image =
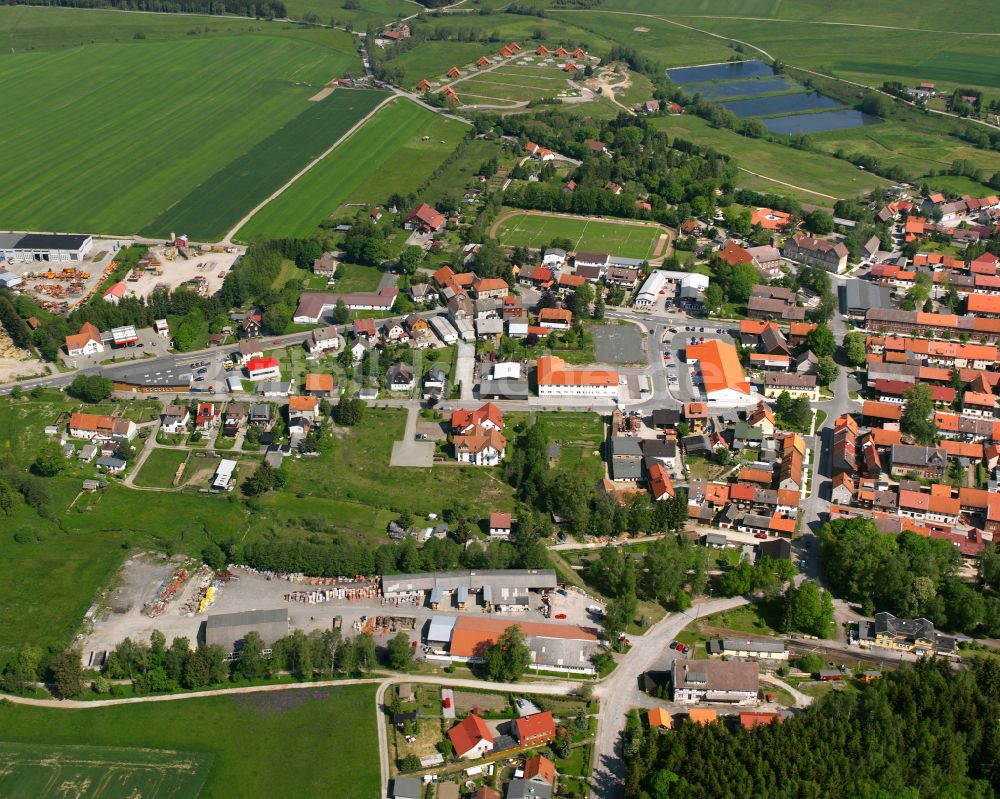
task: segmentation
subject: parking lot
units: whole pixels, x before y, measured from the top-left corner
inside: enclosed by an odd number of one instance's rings
[[[636,325],[630,324],[621,325],[606,325],[596,326],[591,329],[594,337],[596,358],[599,363],[625,364],[645,363],[646,357],[642,333]]]

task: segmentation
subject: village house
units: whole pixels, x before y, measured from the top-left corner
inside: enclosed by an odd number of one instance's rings
[[[453,746],[456,756],[468,759],[478,759],[493,750],[493,736],[483,720],[473,713],[448,730],[448,736]]]
[[[438,231],[444,227],[445,221],[445,216],[432,207],[425,203],[421,203],[407,218],[404,227],[409,230],[415,230],[422,233],[433,233]]]
[[[944,476],[947,463],[947,453],[943,448],[898,444],[891,447],[890,463],[891,474],[896,477],[905,476],[913,472],[921,477],[933,480],[939,479]]]
[[[327,326],[312,330],[305,343],[307,350],[312,354],[340,349],[343,345],[343,339],[336,326]],[[262,351],[254,354],[256,355],[263,355]]]
[[[161,417],[161,422],[160,429],[163,433],[171,435],[185,433],[190,420],[190,412],[187,406],[174,404],[166,406]]]
[[[333,252],[324,252],[321,257],[313,261],[312,269],[314,274],[330,278],[334,278],[338,266],[338,262]]]
[[[802,374],[768,371],[764,376],[764,393],[767,398],[776,398],[786,392],[794,399],[804,397],[813,402],[820,400],[820,394],[816,376],[809,374]]]
[[[305,393],[313,397],[328,398],[333,395],[334,387],[334,375],[327,373],[311,373],[306,375],[305,386]]]
[[[785,242],[784,249],[784,257],[797,262],[820,266],[828,271],[836,273],[842,272],[846,268],[849,252],[843,242],[836,242],[807,236],[800,234],[796,234]]]
[[[67,336],[65,342],[67,353],[70,357],[87,356],[105,352],[99,328],[86,321],[81,327],[79,333]]]
[[[413,390],[415,386],[414,371],[412,366],[404,362],[395,362],[387,369],[387,386],[390,391],[397,392],[408,392]]]
[[[512,532],[512,519],[510,513],[494,512],[490,514],[488,525],[489,535],[491,539],[509,540]]]
[[[553,714],[549,711],[518,717],[514,723],[516,738],[520,745],[533,747],[545,745],[555,739],[555,724]]]
[[[490,429],[477,428],[471,432],[453,436],[453,442],[456,458],[459,463],[466,463],[478,466],[496,466],[505,458],[506,448],[506,439],[499,431]]]

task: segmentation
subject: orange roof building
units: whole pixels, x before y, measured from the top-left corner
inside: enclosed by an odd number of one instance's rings
[[[536,55],[541,56],[548,56],[550,51],[543,45],[540,45],[535,51]]]
[[[714,709],[702,708],[692,708],[688,713],[688,717],[690,721],[704,726],[711,723],[718,721],[718,717],[717,713]]]
[[[432,84],[426,79],[422,79],[417,85],[416,89],[420,92],[424,92],[430,89]]]
[[[494,644],[508,627],[517,625],[525,636],[554,639],[584,641],[597,641],[598,637],[593,631],[574,625],[527,621],[520,619],[508,619],[480,616],[460,616],[453,629],[449,652],[453,657],[472,659],[481,657],[484,650]]]
[[[556,773],[555,764],[547,758],[541,755],[537,755],[525,760],[524,773],[523,779],[528,780],[541,780],[551,786],[554,785]]]
[[[551,710],[518,717],[514,722],[518,742],[523,746],[537,746],[547,743],[555,738],[555,723]]]
[[[480,68],[484,68],[490,65],[490,59],[485,55],[476,60],[476,65]]]
[[[452,79],[455,79],[461,76],[461,73],[457,66],[452,66],[447,73],[447,76]]]
[[[539,325],[543,327],[565,329],[569,327],[572,323],[572,312],[567,309],[555,308],[544,308],[539,311],[538,318]]]
[[[755,208],[751,214],[751,226],[759,226],[765,230],[785,230],[791,223],[791,215],[785,212],[775,210],[768,208]]]
[[[687,347],[686,354],[688,363],[697,362],[707,399],[711,401],[726,403],[738,403],[746,400],[752,392],[734,346],[716,339],[712,339],[703,343]]]
[[[731,266],[747,263],[748,264],[753,262],[753,257],[748,251],[731,241],[718,253],[718,259]]]
[[[565,361],[557,356],[545,355],[538,359],[537,368],[537,379],[539,396],[585,396],[618,397],[619,375],[617,371],[579,368],[567,368]]]
[[[744,729],[752,729],[758,725],[769,724],[774,721],[781,723],[783,720],[780,714],[776,712],[760,711],[741,711],[739,714],[739,722]]]
[[[493,736],[489,729],[481,718],[473,713],[457,724],[448,731],[448,736],[451,741],[457,756],[463,758],[479,758],[493,749]]]
[[[657,707],[648,711],[647,717],[650,729],[672,729],[672,718],[669,712],[665,708]]]
[[[101,338],[100,330],[91,323],[87,322],[82,325],[78,334],[66,336],[65,343],[68,355],[73,356],[93,354],[103,352],[104,348]]]
[[[567,50],[561,46],[554,51],[554,55],[559,58],[566,58],[569,54]]]
[[[324,373],[311,373],[306,375],[305,389],[307,393],[328,396],[333,392],[334,386],[333,374]]]

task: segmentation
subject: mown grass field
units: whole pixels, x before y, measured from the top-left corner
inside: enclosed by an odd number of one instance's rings
[[[743,137],[730,130],[713,128],[705,121],[692,115],[657,117],[652,122],[672,136],[678,136],[713,147],[736,158],[739,166],[790,186],[741,174],[738,185],[789,195],[808,202],[823,205],[831,205],[833,200],[819,195],[829,195],[836,198],[856,196],[878,186],[887,186],[889,182],[834,158],[798,150],[776,143]],[[792,185],[809,191],[795,190]]]
[[[134,480],[137,486],[169,488],[174,485],[173,480],[178,469],[187,459],[187,451],[157,448],[150,453]]]
[[[7,115],[0,165],[6,184],[0,199],[0,215],[9,229],[80,230],[126,234],[148,229],[159,216],[197,190],[208,193],[221,170],[310,110],[308,100],[323,84],[360,64],[346,33],[262,22],[248,23],[186,18],[186,34],[175,17],[100,11],[0,7],[0,31],[13,30],[15,39],[0,57],[0,98]],[[177,216],[178,223],[192,220],[191,236],[227,215],[238,217],[257,200],[261,187],[246,179],[220,202],[216,194],[209,219]],[[285,159],[301,167],[311,147],[284,144],[253,169],[273,176],[271,161]],[[96,43],[76,47],[88,37]],[[37,48],[27,53],[17,46]],[[146,39],[130,38],[140,32]]]
[[[662,229],[651,225],[631,224],[533,214],[519,214],[501,223],[498,229],[496,238],[503,244],[509,246],[524,246],[538,249],[545,246],[556,238],[567,238],[574,242],[573,249],[578,251],[605,252],[622,257],[645,259],[653,257]]]
[[[74,786],[73,796],[89,799],[180,799],[198,796],[206,778],[211,756],[197,753],[163,750],[85,746],[55,746],[48,744],[0,743],[0,795],[11,797],[32,797],[36,799],[64,799],[68,786]]]
[[[336,796],[340,799],[369,799],[379,792],[379,763],[373,686],[363,685],[332,688],[300,688],[289,690],[76,710],[44,709],[15,705],[0,706],[0,728],[6,741],[59,748],[67,745],[106,746],[177,750],[185,756],[203,756],[211,763],[201,793],[142,793],[143,799],[187,799],[196,795],[204,799],[269,796]],[[125,797],[137,795],[122,793],[75,793],[71,796]]]
[[[522,102],[544,98],[554,98],[561,94],[579,94],[579,89],[568,82],[569,75],[555,62],[542,66],[541,61],[537,56],[529,55],[530,63],[520,64],[515,60],[489,71],[456,81],[452,85],[464,104],[471,105],[495,101]]]
[[[407,100],[398,100],[384,108],[281,195],[258,212],[239,232],[239,238],[244,241],[261,234],[275,237],[307,235],[344,203],[382,203],[393,192],[407,193],[415,190],[448,157],[468,131],[467,125],[440,116]],[[329,99],[352,93],[337,91]]]
[[[465,504],[481,515],[497,510],[510,510],[513,506],[512,490],[503,480],[499,470],[482,468],[462,468],[441,465],[426,469],[389,466],[393,442],[403,438],[406,410],[368,408],[360,425],[339,432],[331,451],[313,459],[287,459],[286,464],[294,491],[303,495],[356,503],[375,509],[390,509],[397,514],[405,509],[415,514],[440,513],[443,508],[454,501]]]

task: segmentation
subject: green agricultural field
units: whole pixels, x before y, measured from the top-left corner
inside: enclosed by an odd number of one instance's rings
[[[662,64],[674,66],[725,61],[734,53],[723,41],[694,34],[682,27],[654,17],[592,11],[571,11],[555,10],[549,12],[554,18],[607,38],[634,49]],[[607,7],[602,3],[600,9]],[[644,8],[636,10],[645,12]]]
[[[165,449],[157,448],[152,451],[142,466],[134,481],[137,486],[167,488],[174,486],[174,477],[181,465],[187,460],[188,452],[184,450]]]
[[[382,203],[393,192],[409,193],[416,190],[455,149],[470,128],[460,122],[440,116],[410,101],[399,100],[384,108],[281,195],[258,212],[239,232],[239,238],[244,241],[261,234],[275,237],[308,235],[344,203]],[[330,100],[343,92],[336,91]]]
[[[250,151],[221,169],[213,176],[207,187],[196,188],[176,205],[164,211],[145,231],[146,235],[161,236],[176,230],[185,230],[195,239],[219,240],[254,202],[264,198],[290,178],[309,161],[319,155],[386,98],[384,93],[368,90],[338,89],[326,98],[309,106],[283,128],[254,146]]]
[[[175,754],[211,763],[204,786],[199,794],[195,783],[185,793],[140,793],[144,798],[225,799],[240,797],[335,796],[339,799],[367,799],[378,794],[380,783],[374,685],[298,689],[71,710],[4,704],[0,709],[0,729],[6,742],[41,745],[61,755],[64,746],[83,745],[100,754],[98,747],[136,747],[140,750],[177,750]],[[14,796],[72,796],[78,799],[132,797],[140,794],[112,791],[102,793],[73,791],[44,794],[30,792]]]
[[[745,138],[727,129],[712,128],[706,121],[692,115],[656,117],[651,122],[670,134],[713,147],[734,157],[740,167],[766,177],[760,178],[744,173],[740,177],[738,185],[764,191],[771,191],[795,197],[803,201],[832,207],[833,199],[857,196],[876,187],[889,185],[889,181],[860,170],[835,158],[798,150],[765,140]]]
[[[510,510],[513,506],[512,490],[503,480],[499,470],[442,466],[427,468],[388,467],[393,442],[403,438],[406,410],[368,408],[360,426],[343,430],[334,438],[332,449],[316,459],[287,459],[285,466],[289,473],[289,484],[296,494],[351,502],[378,509],[389,509],[397,514],[405,509],[415,514],[440,513],[442,508],[454,501],[465,504],[482,516],[492,510]]]
[[[212,20],[207,34],[189,18],[186,24],[192,35],[181,35],[176,17],[100,11],[7,7],[0,9],[0,22],[13,19],[39,50],[0,54],[0,98],[9,119],[0,153],[0,169],[6,177],[0,202],[0,216],[11,229],[72,230],[126,234],[188,222],[191,236],[223,229],[286,179],[311,156],[322,150],[313,139],[334,142],[339,119],[331,119],[331,131],[322,131],[291,147],[275,136],[282,130],[296,134],[295,119],[305,122],[328,104],[307,102],[326,82],[356,67],[359,61],[347,34],[275,23],[236,24]],[[71,24],[64,35],[43,35],[48,20],[108,20],[110,30],[94,44],[58,49],[78,40],[82,32]],[[251,175],[229,183],[220,201],[219,182],[228,178],[224,169],[265,141],[279,149],[258,155]],[[200,186],[198,197],[211,197],[212,205],[193,209],[192,216],[180,213]],[[140,28],[146,39],[109,40]],[[172,206],[177,212],[157,225],[153,222]]]
[[[535,214],[520,213],[500,223],[496,237],[502,244],[509,246],[524,246],[536,249],[543,247],[555,238],[567,238],[574,242],[573,250],[607,252],[621,257],[645,259],[652,258],[656,250],[662,230],[654,225],[633,224]]]
[[[835,4],[816,0],[605,0],[600,8],[673,16],[750,17],[811,23],[837,23],[860,26],[893,26],[944,31],[961,31],[973,33],[997,30],[1000,19],[1000,10],[993,6],[983,6],[973,15],[955,14],[953,8],[946,3],[928,3],[915,5],[907,0],[881,0],[877,5],[864,0],[839,0]]]
[[[70,793],[78,799],[132,799],[140,796],[144,799],[184,799],[198,796],[205,781],[212,757],[201,753],[88,746],[55,746],[48,744],[0,743],[0,795],[11,797],[32,797],[36,799],[62,799]]]

